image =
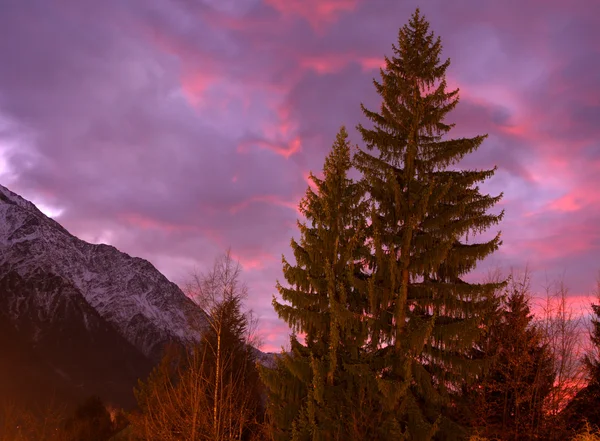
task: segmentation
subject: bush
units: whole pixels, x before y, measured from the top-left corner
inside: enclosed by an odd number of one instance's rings
[[[586,422],[585,426],[571,441],[600,441],[600,432],[597,428],[593,428]]]

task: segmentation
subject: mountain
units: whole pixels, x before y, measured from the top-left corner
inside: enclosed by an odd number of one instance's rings
[[[124,407],[133,405],[132,389],[138,378],[147,376],[154,363],[126,340],[90,306],[78,290],[67,281],[53,274],[39,271],[25,278],[14,271],[2,269],[4,274],[0,279],[0,373],[0,398],[26,404],[41,403],[43,407],[53,402],[74,404],[91,395],[100,395],[105,401]]]
[[[119,404],[132,400],[131,388],[138,377],[144,376],[159,358],[165,344],[174,342],[183,344],[197,339],[201,330],[206,324],[206,315],[176,285],[168,280],[148,261],[128,255],[109,245],[88,243],[72,235],[57,222],[47,217],[30,202],[0,185],[0,353],[0,397],[3,391],[46,388],[50,385],[58,396],[78,396],[98,392]]]
[[[157,358],[164,344],[171,341],[188,341],[198,338],[199,329],[207,323],[204,314],[175,284],[171,282],[146,260],[130,256],[106,244],[90,244],[72,235],[58,223],[44,215],[33,204],[0,185],[0,268],[5,268],[1,275],[9,269],[27,278],[38,272],[53,274],[69,283],[80,292],[92,308],[134,346],[147,356]]]

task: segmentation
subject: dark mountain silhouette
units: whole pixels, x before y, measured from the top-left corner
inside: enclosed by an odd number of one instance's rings
[[[108,245],[88,243],[77,238],[55,221],[47,217],[32,204],[0,185],[0,354],[0,401],[38,402],[53,399],[72,403],[94,394],[113,404],[128,407],[133,404],[133,387],[139,377],[145,377],[161,355],[163,347],[169,343],[186,344],[197,339],[207,317],[176,285],[168,280],[148,261],[127,255]]]

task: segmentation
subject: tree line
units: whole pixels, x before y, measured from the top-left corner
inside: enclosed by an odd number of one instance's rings
[[[284,283],[277,282],[278,298],[273,298],[273,308],[291,328],[290,350],[277,355],[272,366],[259,365],[252,344],[253,318],[242,310],[246,287],[239,281],[240,269],[227,253],[209,273],[196,279],[191,292],[208,314],[208,324],[199,343],[190,348],[170,348],[162,362],[135,391],[139,409],[129,416],[126,430],[111,429],[123,439],[156,440],[481,440],[526,440],[599,439],[594,427],[600,423],[600,304],[594,304],[590,348],[579,354],[579,324],[567,301],[567,289],[563,284],[550,289],[540,317],[533,316],[530,274],[492,275],[480,283],[467,282],[466,275],[501,246],[501,234],[489,230],[500,223],[505,212],[496,208],[503,195],[486,195],[480,188],[497,170],[461,169],[460,160],[480,147],[487,135],[452,139],[453,124],[445,119],[459,103],[459,90],[450,90],[445,76],[451,61],[441,59],[442,44],[418,9],[401,29],[374,86],[382,101],[378,111],[361,106],[370,126],[357,125],[365,147],[353,147],[345,127],[340,129],[324,164],[321,178],[311,173],[312,182],[299,206],[304,219],[298,222],[300,237],[291,241],[294,261],[283,258]]]
[[[273,440],[405,439],[410,440],[457,440],[477,436],[492,439],[566,439],[553,424],[578,387],[577,361],[573,358],[573,317],[566,317],[565,296],[546,306],[550,309],[546,323],[534,323],[530,310],[528,276],[519,279],[492,278],[481,283],[468,283],[464,277],[501,245],[500,231],[489,235],[489,229],[501,221],[505,212],[494,208],[503,195],[482,194],[480,187],[496,170],[460,169],[460,160],[480,147],[487,135],[456,139],[449,136],[454,126],[445,117],[459,104],[458,90],[448,90],[446,76],[450,60],[441,60],[442,40],[429,30],[429,24],[418,10],[400,30],[391,57],[386,57],[380,80],[372,81],[382,101],[377,111],[361,106],[370,126],[357,125],[366,148],[356,148],[354,155],[346,130],[342,127],[324,165],[322,178],[310,175],[315,187],[309,187],[299,207],[306,220],[299,223],[300,239],[291,242],[295,262],[282,261],[286,284],[277,284],[280,298],[272,300],[276,312],[292,327],[291,351],[278,359],[277,370],[262,369],[269,396],[269,413]],[[599,358],[587,357],[586,364],[593,367]],[[349,178],[352,169],[359,171],[358,180]]]

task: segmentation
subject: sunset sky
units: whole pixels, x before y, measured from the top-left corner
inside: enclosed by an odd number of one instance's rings
[[[418,5],[444,43],[443,57],[450,57],[449,85],[460,87],[461,102],[448,121],[456,123],[454,136],[490,135],[478,152],[463,161],[468,167],[499,167],[496,175],[483,189],[492,193],[504,192],[503,247],[478,270],[482,273],[493,266],[522,268],[527,262],[534,273],[534,289],[541,290],[545,280],[563,277],[574,298],[591,293],[600,264],[600,1],[594,0],[430,0],[420,2],[401,0],[0,0],[0,183],[33,202],[77,236],[88,241],[109,243],[130,254],[148,259],[171,280],[182,284],[193,270],[205,270],[228,246],[240,261],[251,293],[247,303],[260,317],[266,351],[276,349],[287,340],[288,330],[270,308],[276,279],[281,278],[281,255],[290,256],[289,239],[296,235],[297,204],[306,190],[308,171],[318,172],[340,126],[347,125],[353,143],[363,145],[354,127],[362,121],[360,103],[377,109],[378,97],[371,82],[411,13]]]

